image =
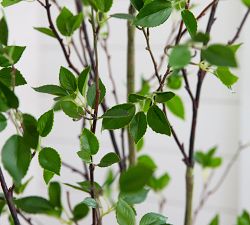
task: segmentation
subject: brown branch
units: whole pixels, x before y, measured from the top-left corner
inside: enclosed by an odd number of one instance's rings
[[[21,216],[23,220],[25,220],[27,224],[32,225],[33,225],[31,218],[26,217],[21,211],[17,209],[17,213]]]
[[[70,169],[71,171],[82,176],[83,177],[87,180],[88,180],[87,177],[87,175],[86,174],[82,172],[78,169],[73,166],[71,166],[71,165],[67,163],[62,161],[62,165],[66,168]]]
[[[72,215],[73,215],[73,210],[71,205],[70,196],[70,192],[68,191],[66,192],[67,200],[68,207]],[[75,225],[78,225],[78,222],[77,221],[73,219]]]
[[[3,192],[9,209],[15,225],[20,225],[20,222],[17,215],[17,210],[14,204],[13,197],[13,189],[8,189],[1,167],[0,168],[0,181]]]
[[[229,41],[228,44],[231,45],[238,39],[243,28],[245,24],[250,13],[250,9],[249,7],[245,14],[240,24],[239,28],[238,28],[236,33],[234,37],[233,36],[232,40]]]

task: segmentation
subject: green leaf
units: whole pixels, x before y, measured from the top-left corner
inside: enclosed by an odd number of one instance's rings
[[[236,61],[235,54],[232,49],[228,46],[219,44],[213,44],[215,45],[211,45],[205,49],[202,49],[201,54],[202,58],[206,60],[208,62],[213,65],[227,67],[237,67],[237,63]]]
[[[189,64],[191,59],[191,54],[187,46],[178,46],[174,47],[170,54],[169,59],[169,65],[174,69],[179,69],[183,68]]]
[[[124,200],[120,199],[119,199],[117,204],[116,207],[116,218],[119,225],[134,225],[136,224],[135,219],[135,213],[132,207],[127,203]]]
[[[143,138],[141,139],[140,140],[136,145],[136,148],[137,152],[141,151],[143,149],[144,145],[144,139]]]
[[[6,128],[7,124],[7,120],[5,116],[1,113],[0,114],[0,132],[4,130]]]
[[[41,197],[35,196],[28,196],[30,197],[26,197],[19,199],[15,200],[16,207],[27,213],[34,214],[47,214],[51,215],[56,214],[56,213],[53,207],[47,199]]]
[[[30,146],[31,148],[36,149],[38,145],[39,138],[39,134],[37,130],[37,120],[31,115],[27,114],[23,114],[23,119],[22,126],[24,131],[23,138],[26,144]]]
[[[62,101],[60,104],[63,111],[66,115],[72,118],[76,119],[80,119],[84,113],[82,108],[76,105],[74,102],[70,101]]]
[[[49,111],[43,114],[38,120],[37,129],[40,135],[40,136],[45,137],[51,132],[53,126],[54,118],[54,112],[53,110],[49,110]]]
[[[54,33],[50,28],[44,27],[34,27],[34,29],[38,31],[51,37],[56,38],[55,34]]]
[[[250,223],[250,218],[249,214],[245,209],[242,214],[239,216],[238,215],[237,221],[237,225],[249,225]]]
[[[153,27],[158,26],[162,24],[168,19],[171,14],[172,10],[171,2],[170,1],[162,0],[155,0],[143,6],[142,10],[141,8],[140,10],[134,21],[134,25],[138,26],[147,27]]]
[[[49,201],[52,206],[57,208],[60,209],[62,208],[61,197],[61,188],[59,183],[57,182],[52,182],[49,184],[48,191],[49,197]]]
[[[166,105],[169,110],[176,116],[182,119],[185,119],[185,110],[183,102],[181,98],[177,95],[174,95],[176,96],[169,101],[165,103],[167,104]]]
[[[168,173],[164,173],[163,175],[158,178],[157,178],[154,176],[152,176],[148,183],[148,186],[152,188],[155,192],[161,191],[169,184],[170,180],[170,175],[169,177]]]
[[[181,12],[181,13],[183,21],[191,37],[195,36],[197,31],[197,22],[195,17],[192,12],[186,9]]]
[[[83,17],[82,13],[78,14],[79,15],[74,16],[70,10],[65,7],[63,7],[59,15],[56,20],[56,24],[58,29],[62,35],[67,36],[71,36],[74,32],[75,30],[79,28],[83,19]]]
[[[81,73],[78,78],[78,89],[82,96],[84,97],[86,96],[86,92],[89,78],[90,67],[88,67],[84,69]]]
[[[8,67],[13,65],[17,63],[21,57],[26,47],[20,46],[7,46],[1,49],[0,50],[0,67]]]
[[[8,28],[6,20],[4,16],[0,19],[0,44],[7,45],[8,41]]]
[[[138,112],[133,118],[131,122],[130,123],[129,127],[129,131],[135,142],[137,144],[144,135],[146,133],[147,127],[147,123],[146,116],[144,112]]]
[[[228,69],[230,68],[224,67],[218,67],[216,71],[216,76],[219,78],[222,83],[228,87],[230,87],[238,81],[238,77],[231,73],[232,72]]]
[[[204,44],[205,45],[209,42],[210,38],[209,34],[200,32],[199,31],[196,35],[192,36],[192,40],[195,42],[200,42]]]
[[[168,77],[167,80],[167,87],[171,89],[180,89],[182,85],[182,77],[180,75],[176,74],[173,73],[173,74]]]
[[[139,225],[165,225],[166,223],[167,217],[164,216],[160,214],[151,212],[152,213],[148,213],[144,215],[140,221]]]
[[[142,164],[148,167],[149,168],[151,168],[154,172],[157,168],[157,165],[156,164],[153,160],[149,155],[142,155],[140,156],[139,156],[137,160],[138,162],[138,164]]]
[[[99,143],[97,138],[94,133],[93,133],[89,130],[86,128],[84,128],[80,137],[81,149],[83,151],[85,151],[91,154],[91,155],[95,155],[98,152],[99,148]]]
[[[159,103],[163,103],[168,101],[172,99],[175,95],[173,92],[156,92],[155,95],[155,102]]]
[[[8,106],[9,108],[13,108],[17,109],[19,107],[19,103],[18,99],[13,91],[12,91],[0,81],[0,96],[5,100],[3,100],[7,107]]]
[[[109,16],[112,16],[110,17],[121,19],[129,20],[133,20],[135,17],[133,15],[124,13],[116,13]]]
[[[140,203],[144,202],[147,197],[149,190],[150,189],[147,189],[143,188],[143,189],[136,192],[123,193],[121,192],[119,196],[119,198],[121,198],[129,204],[132,205],[136,204],[140,204]]]
[[[28,170],[30,164],[31,158],[31,151],[29,147],[27,146],[22,137],[17,135],[13,135],[7,140],[2,149],[2,162],[4,167],[8,172],[16,183],[20,184],[22,179],[26,174]]]
[[[250,7],[250,0],[242,0],[243,3],[248,7]]]
[[[119,162],[120,160],[119,156],[115,153],[112,152],[108,153],[103,157],[98,165],[100,167],[107,167],[111,166],[111,165]]]
[[[130,0],[131,4],[139,11],[143,6],[144,4],[144,0]]]
[[[70,184],[64,184],[77,190],[78,190],[88,193],[92,192],[91,191],[91,185],[90,181],[86,181],[82,182],[78,182],[78,186]],[[103,193],[102,187],[98,184],[99,183],[94,182],[94,191],[96,196],[98,196]]]
[[[219,225],[219,215],[216,215],[212,220],[209,225]]]
[[[129,102],[134,103],[140,102],[148,98],[144,96],[139,94],[129,94],[128,98]]]
[[[90,197],[86,197],[83,201],[83,203],[87,205],[88,207],[93,208],[97,208],[98,206],[98,205],[95,199],[94,199]]]
[[[142,164],[138,164],[134,166],[129,168],[128,169],[128,170],[122,173],[119,180],[120,188],[121,192],[126,192],[124,193],[131,192],[135,192],[141,190],[147,183],[153,173],[153,170],[149,167]]]
[[[104,12],[104,13],[109,11],[112,6],[113,2],[113,0],[89,0],[89,2],[94,8],[100,10],[98,11]]]
[[[95,83],[93,84],[88,88],[87,95],[87,102],[89,106],[93,108],[95,107],[96,91],[96,85]],[[99,88],[100,92],[99,105],[102,102],[106,94],[106,89],[104,85],[100,79],[99,80]]]
[[[28,185],[32,179],[34,177],[29,178],[27,181],[23,182],[25,183],[21,183],[19,184],[15,183],[14,192],[17,194],[22,194],[26,189]]]
[[[3,7],[5,7],[13,5],[22,1],[23,0],[3,0],[1,3]]]
[[[162,111],[158,106],[154,105],[152,105],[149,109],[147,113],[147,120],[148,124],[151,128],[151,129],[157,133],[164,134],[168,135],[169,137],[171,134],[171,129],[168,121],[166,117]]]
[[[86,204],[81,202],[81,203],[78,204],[74,207],[73,212],[73,219],[74,221],[78,221],[84,218],[88,215],[89,209],[87,205]]]
[[[38,157],[40,166],[44,169],[56,173],[54,174],[60,175],[61,163],[61,159],[57,151],[52,148],[48,147],[45,147],[47,148],[43,148],[39,153],[39,155]]]
[[[46,170],[44,170],[43,173],[43,178],[46,184],[48,184],[53,177],[54,177],[54,173],[50,171]]]
[[[34,90],[41,93],[45,93],[57,96],[65,96],[69,94],[65,91],[67,90],[65,90],[59,86],[55,85],[43,85],[45,86],[41,86],[39,87],[33,88]]]
[[[117,105],[108,110],[104,113],[102,117],[103,119],[102,124],[102,128],[105,129],[111,130],[115,129],[119,129],[124,127],[129,124],[133,117],[135,113],[135,108],[134,104],[130,103],[127,103],[123,104]]]
[[[66,67],[61,67],[60,70],[59,76],[60,84],[62,88],[67,90],[71,93],[76,91],[77,88],[76,79],[72,72],[65,68]]]
[[[1,82],[5,85],[10,88],[10,87],[14,86],[18,86],[26,84],[26,81],[22,75],[19,70],[15,69],[13,69],[10,67],[6,68],[2,68],[0,71],[0,82]]]
[[[84,162],[88,164],[89,163],[91,163],[91,154],[89,152],[85,151],[78,151],[77,154]]]

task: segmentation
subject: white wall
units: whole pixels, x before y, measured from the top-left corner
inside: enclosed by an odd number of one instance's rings
[[[197,133],[196,149],[206,149],[218,144],[219,154],[224,157],[223,168],[216,173],[213,183],[217,180],[237,148],[239,140],[245,141],[249,140],[249,134],[248,117],[250,108],[248,99],[249,93],[248,84],[249,80],[248,63],[250,43],[246,43],[244,51],[240,51],[242,72],[236,71],[241,79],[240,88],[235,88],[234,93],[227,89],[212,75],[208,73],[203,87],[202,98],[202,103],[200,108]],[[29,87],[50,83],[57,83],[59,67],[66,64],[57,42],[40,34],[32,29],[33,26],[43,26],[47,24],[44,13],[38,4],[26,2],[6,9],[7,16],[11,35],[10,42],[19,45],[27,45],[28,47],[18,66],[23,73],[28,82]],[[159,174],[165,171],[169,172],[172,178],[168,189],[163,193],[167,199],[167,203],[163,213],[169,217],[169,221],[176,225],[182,224],[183,220],[184,198],[184,180],[185,168],[181,160],[181,156],[173,140],[167,137],[157,135],[148,129],[144,152],[151,154],[159,166]],[[197,221],[197,225],[206,225],[211,218],[217,213],[221,214],[221,225],[234,224],[236,213],[241,209],[249,206],[248,190],[250,185],[248,175],[242,173],[249,168],[248,164],[249,152],[245,152],[241,160],[242,164],[238,171],[238,166],[234,166],[231,172],[218,192],[210,198],[207,204]],[[55,118],[55,122],[52,134],[44,140],[44,145],[55,147],[61,154],[64,161],[68,161],[81,168],[81,163],[76,154],[79,147],[77,136],[80,130],[80,124],[74,123],[62,113],[58,113]],[[126,35],[126,28],[124,20],[110,20],[111,28],[111,34],[110,47],[112,55],[113,71],[119,92],[119,98],[122,103],[125,99]],[[217,37],[211,42],[225,42],[232,37],[244,11],[235,0],[221,1],[218,13],[218,18],[212,32]],[[46,111],[53,105],[52,97],[35,93],[31,88],[21,87],[19,93],[22,112],[30,112],[37,116]],[[142,34],[137,32],[137,51],[136,55],[137,65],[137,84],[139,88],[140,75],[144,74],[147,78],[151,75],[153,68],[148,54],[145,50],[145,44]],[[177,133],[187,146],[190,127],[191,105],[185,90],[179,92],[185,101],[186,111],[186,122],[181,121],[170,115],[171,123],[176,125]],[[163,45],[169,32],[168,21],[166,25],[153,29],[152,36],[152,44],[155,55],[160,55],[163,49]],[[158,211],[158,196],[150,194],[148,201],[138,208],[138,214],[141,215],[149,211]],[[34,178],[32,184],[28,189],[26,194],[41,194],[46,196],[46,187],[43,180]],[[200,194],[202,182],[202,175],[200,169],[197,165],[195,181],[195,207],[197,204]],[[109,87],[106,64],[103,53],[100,53],[100,70],[104,83]],[[65,182],[80,181],[80,177],[73,175],[70,171],[63,169],[61,178],[55,178]],[[103,153],[112,149],[107,132],[103,132],[100,136]],[[116,0],[113,8],[113,12],[126,12],[128,1]],[[2,146],[8,134],[14,133],[13,129],[9,129],[0,134],[0,145]],[[38,217],[39,224],[58,224],[54,219],[48,221],[42,217]],[[76,192],[72,196],[73,202],[78,202],[86,196]],[[41,174],[41,169],[35,166],[36,162],[33,162],[29,177],[35,170],[35,174]],[[112,215],[105,218],[105,224],[116,224],[114,216]],[[100,183],[103,179],[104,172],[97,170],[97,178]],[[190,82],[195,83],[195,70],[191,70]],[[110,89],[108,87],[108,100],[113,99]],[[248,36],[246,32],[243,39],[247,42]],[[202,19],[202,25],[207,21]],[[173,15],[172,19],[177,18]]]

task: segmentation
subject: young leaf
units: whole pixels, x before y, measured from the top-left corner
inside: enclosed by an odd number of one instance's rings
[[[151,224],[158,225],[162,225],[166,224],[166,220],[168,219],[164,216],[160,214],[151,212],[152,213],[148,213],[144,215],[140,221],[139,225],[153,225]]]
[[[73,212],[73,219],[74,221],[78,221],[84,218],[88,215],[89,209],[87,205],[86,204],[81,202],[81,203],[78,204],[74,207]]]
[[[86,197],[83,201],[82,203],[86,204],[88,207],[93,208],[97,208],[98,206],[98,205],[95,199],[94,199],[90,197]]]
[[[187,46],[177,46],[175,47],[174,47],[170,54],[169,58],[169,62],[170,66],[174,69],[179,69],[183,68],[188,65],[191,59],[191,54]]]
[[[71,36],[76,29],[78,29],[81,24],[83,17],[82,13],[78,14],[79,15],[74,16],[70,10],[65,7],[63,7],[59,15],[56,20],[56,24],[58,29],[62,35],[67,36]]]
[[[216,76],[220,79],[222,83],[228,87],[230,87],[238,81],[238,77],[231,73],[232,72],[228,69],[230,68],[224,67],[218,67],[216,71]]]
[[[5,85],[10,88],[11,87],[14,85],[15,87],[18,86],[26,84],[26,81],[23,76],[20,72],[19,70],[15,69],[15,70],[10,67],[6,68],[2,68],[0,71],[0,82],[1,82]]]
[[[152,169],[154,172],[157,168],[157,165],[156,164],[153,160],[149,155],[143,155],[139,156],[137,160],[139,165],[140,164],[147,166],[147,167]]]
[[[236,61],[235,54],[232,49],[228,46],[219,44],[213,44],[215,45],[211,45],[205,49],[202,49],[201,54],[203,59],[204,59],[208,62],[213,65],[227,67],[237,67],[237,63]]]
[[[24,114],[22,115],[23,119],[22,126],[24,131],[23,138],[23,139],[27,145],[29,145],[31,148],[36,149],[38,145],[39,138],[39,134],[37,130],[37,121],[32,115],[26,114]]]
[[[88,67],[84,69],[81,73],[78,78],[78,89],[82,96],[84,97],[86,96],[86,92],[89,78],[90,67]]]
[[[176,116],[182,119],[185,119],[185,110],[183,102],[181,98],[177,95],[174,95],[176,96],[169,101],[165,103],[167,104],[166,105],[169,110]]]
[[[179,75],[177,74],[173,74],[169,76],[167,80],[167,87],[171,89],[180,89],[182,85],[182,77]]]
[[[219,215],[216,215],[212,220],[209,225],[219,225]]]
[[[102,124],[102,128],[105,129],[111,130],[115,129],[119,129],[124,127],[129,124],[133,117],[135,113],[135,108],[134,104],[130,103],[127,103],[123,104],[117,105],[108,110],[104,113],[102,117],[103,119]]]
[[[66,115],[72,118],[77,119],[81,118],[81,117],[84,113],[82,108],[76,105],[74,102],[70,101],[62,101],[60,104],[63,111]]]
[[[146,116],[144,112],[138,112],[133,118],[131,122],[130,121],[129,129],[130,133],[134,140],[136,144],[137,144],[144,135],[146,133],[147,127],[147,123]]]
[[[169,137],[171,134],[171,129],[168,121],[166,117],[162,111],[158,106],[154,105],[152,105],[149,109],[147,113],[147,120],[148,124],[151,128],[151,129],[157,133],[164,134],[168,135]]]
[[[44,27],[34,27],[34,29],[38,31],[51,37],[56,38],[55,34],[54,33],[50,28]]]
[[[62,208],[61,199],[61,188],[59,183],[57,182],[51,182],[49,185],[48,189],[49,199],[50,204],[54,207],[56,207],[60,209]]]
[[[0,49],[0,67],[8,67],[13,65],[17,63],[21,57],[26,47],[20,46],[7,46],[4,48]]]
[[[115,153],[112,152],[108,153],[103,157],[98,165],[100,167],[106,167],[111,166],[111,165],[119,162],[120,160],[119,156]]]
[[[8,41],[8,28],[6,20],[4,16],[0,19],[0,43],[0,44],[7,45]]]
[[[71,93],[76,91],[77,88],[76,79],[72,72],[65,68],[66,67],[61,67],[60,70],[59,76],[60,84],[62,88],[67,90]]]
[[[128,98],[129,102],[134,103],[140,102],[148,98],[139,94],[129,94]]]
[[[89,2],[92,6],[93,7],[98,10],[104,13],[109,11],[113,3],[113,0],[89,0]]]
[[[43,178],[46,184],[48,184],[53,177],[54,175],[54,173],[50,171],[46,170],[44,170],[43,173]]]
[[[69,94],[65,91],[67,90],[65,90],[59,86],[55,85],[43,85],[45,86],[41,86],[39,87],[33,88],[34,90],[41,93],[45,93],[57,96],[65,96]]]
[[[94,133],[93,133],[89,130],[86,128],[84,128],[80,137],[81,149],[82,151],[86,151],[92,155],[94,155],[98,152],[99,148],[99,143],[97,138]]]
[[[45,137],[51,132],[53,126],[54,118],[54,112],[53,110],[49,110],[49,111],[43,114],[38,120],[37,129],[40,135],[40,136]]]
[[[131,192],[135,192],[140,190],[145,186],[152,175],[153,174],[153,170],[149,167],[142,164],[138,164],[135,166],[131,167],[126,171],[121,174],[119,182],[121,192],[126,192],[124,193]]]
[[[195,17],[192,12],[186,9],[181,12],[181,13],[183,21],[191,37],[195,36],[195,35],[197,31],[197,22]]]
[[[93,108],[95,107],[96,91],[96,85],[95,83],[93,84],[88,88],[87,95],[87,101],[88,105],[92,107]],[[99,86],[100,92],[99,105],[102,102],[106,94],[106,89],[104,85],[100,79],[99,80]]]
[[[119,225],[134,225],[136,224],[135,219],[135,213],[132,207],[122,199],[119,199],[117,204],[116,207],[116,218]]]
[[[168,173],[164,173],[163,175],[158,178],[157,178],[154,176],[152,176],[148,183],[149,188],[150,187],[156,192],[162,191],[169,183],[170,181],[170,175],[169,177]]]
[[[155,95],[155,102],[159,103],[163,103],[168,101],[172,99],[175,95],[173,92],[156,92]]]
[[[1,113],[0,114],[0,132],[4,130],[6,128],[7,124],[7,120],[5,116]]]
[[[88,164],[89,163],[91,163],[91,154],[87,151],[81,150],[83,151],[78,151],[77,154],[84,162]]]
[[[61,163],[61,159],[57,151],[52,148],[46,147],[47,148],[43,148],[39,153],[39,155],[38,157],[40,166],[44,169],[52,172],[58,175],[60,175]]]
[[[30,197],[26,197],[19,199],[15,200],[15,203],[18,208],[27,213],[34,214],[55,214],[55,211],[53,207],[48,200],[41,197],[35,196],[28,196]]]
[[[16,183],[20,184],[22,179],[26,174],[30,164],[31,156],[31,151],[29,147],[27,146],[22,137],[17,135],[13,135],[7,140],[2,149],[2,162],[4,167],[8,172]]]
[[[145,5],[144,5],[142,9],[140,9],[139,13],[136,17],[134,21],[134,25],[138,26],[147,27],[153,27],[158,26],[162,24],[168,19],[171,14],[172,10],[171,2],[170,1],[162,0],[155,0]]]
[[[245,209],[242,214],[239,216],[238,215],[237,221],[237,225],[249,225],[250,223],[250,216],[249,214]]]

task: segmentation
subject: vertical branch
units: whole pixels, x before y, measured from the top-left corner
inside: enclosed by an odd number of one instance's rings
[[[8,189],[8,188],[6,184],[5,180],[1,167],[0,168],[0,181],[3,192],[9,209],[15,225],[20,225],[20,224],[17,214],[17,210],[14,204],[13,200],[12,191],[14,190]]]
[[[135,79],[135,28],[128,20],[127,27],[127,95],[128,95],[134,92],[135,86],[134,87]],[[128,135],[129,158],[129,161],[130,165],[134,165],[136,162],[136,151],[134,141],[130,134],[129,135],[129,131],[127,131]],[[129,14],[131,15],[135,15],[135,10],[134,8],[131,4],[129,7]]]

